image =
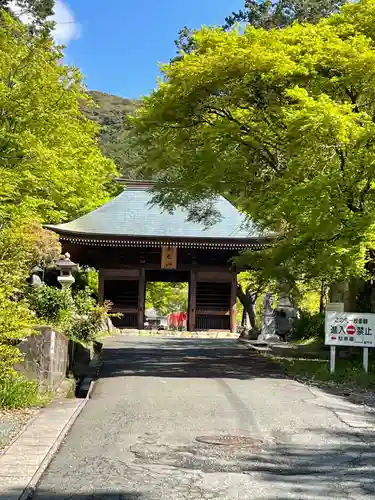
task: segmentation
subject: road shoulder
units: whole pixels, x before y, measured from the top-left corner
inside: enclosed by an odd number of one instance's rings
[[[0,457],[0,500],[25,500],[29,497],[46,468],[76,419],[79,415],[89,399],[91,390],[85,399],[65,399],[55,401],[39,411],[35,418],[31,419],[23,430]]]

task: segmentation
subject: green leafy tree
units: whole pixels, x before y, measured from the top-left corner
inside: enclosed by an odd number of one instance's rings
[[[62,53],[46,35],[29,29],[3,10],[0,26],[0,177],[1,181],[0,198],[0,376],[5,375],[11,377],[0,387],[1,399],[14,378],[13,366],[22,359],[17,347],[19,340],[33,332],[31,326],[35,320],[35,316],[24,298],[31,269],[36,263],[44,267],[62,252],[56,236],[42,228],[41,222],[56,222],[76,216],[92,209],[108,199],[111,193],[111,180],[117,173],[112,161],[103,157],[100,151],[97,139],[99,127],[84,116],[81,110],[82,104],[88,105],[91,101],[84,89],[79,71],[62,63]]]
[[[2,188],[0,194],[0,220],[10,214],[15,206],[26,206],[44,221],[55,222],[70,218],[89,211],[107,200],[110,190],[110,181],[116,173],[114,163],[102,156],[97,142],[98,126],[85,117],[81,110],[81,102],[89,104],[90,100],[83,87],[79,70],[62,64],[62,54],[49,39],[41,35],[32,35],[29,30],[4,13],[0,30],[0,176],[2,180]]]
[[[146,296],[146,309],[153,308],[163,315],[166,315],[173,312],[183,312],[187,311],[188,297],[188,283],[175,283],[153,282],[147,283]]]
[[[237,12],[233,12],[225,20],[223,27],[224,30],[229,30],[235,25],[239,23],[243,25],[250,25],[267,29],[284,27],[290,25],[295,21],[302,22],[316,23],[322,18],[328,17],[333,13],[337,12],[340,6],[347,2],[347,0],[279,0],[275,1],[267,0],[245,0],[244,7]],[[179,32],[178,39],[174,42],[179,53],[189,53],[197,47],[193,36],[196,31],[185,27]]]
[[[248,26],[243,33],[204,28],[193,36],[198,49],[177,62],[164,66],[164,82],[145,101],[134,122],[142,163],[159,176],[160,190],[156,200],[168,208],[178,205],[193,206],[196,214],[198,201],[204,202],[219,194],[227,197],[264,229],[277,235],[276,242],[265,251],[243,256],[246,262],[264,270],[264,278],[294,283],[296,279],[321,281],[364,275],[370,250],[374,246],[375,188],[375,53],[374,48],[375,4],[369,0],[343,6],[342,12],[316,24],[295,25],[282,29],[267,30]]]
[[[54,24],[49,18],[53,15],[54,0],[17,0],[13,1],[7,0],[0,0],[0,8],[5,10],[18,18],[25,16],[30,20],[30,25],[34,31],[42,28],[48,32],[53,28]]]
[[[58,256],[62,251],[56,235],[45,230],[33,219],[28,218],[26,213],[21,211],[14,216],[12,221],[2,227],[0,231],[0,377],[13,372],[14,364],[22,360],[17,345],[19,340],[34,332],[30,327],[35,318],[23,296],[26,283],[25,279],[34,265],[45,265]]]
[[[230,28],[236,23],[243,23],[250,24],[256,27],[268,28],[283,27],[290,25],[296,21],[301,22],[316,23],[322,18],[327,17],[336,12],[347,0],[280,0],[273,2],[270,0],[245,0],[244,9],[233,13],[225,19],[225,23],[224,28]]]

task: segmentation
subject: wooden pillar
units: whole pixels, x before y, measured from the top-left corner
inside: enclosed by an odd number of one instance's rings
[[[236,308],[237,290],[237,273],[233,273],[233,275],[231,283],[231,287],[230,308],[230,329],[232,333],[236,333],[237,329],[237,312]]]
[[[138,298],[137,315],[137,327],[139,330],[143,330],[144,328],[145,301],[145,289],[146,285],[145,278],[145,270],[146,269],[142,268],[140,269],[139,278]]]
[[[104,274],[102,269],[99,269],[99,282],[98,287],[99,299],[99,303],[101,306],[104,302],[105,297],[104,296]]]
[[[197,273],[195,269],[191,269],[190,273],[189,290],[189,300],[188,323],[188,331],[194,331],[196,327],[196,302],[197,280]]]

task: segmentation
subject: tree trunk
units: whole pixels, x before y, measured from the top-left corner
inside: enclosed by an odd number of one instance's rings
[[[245,308],[244,306],[242,314],[241,326],[247,328],[251,327],[250,326],[250,320],[249,315]]]
[[[250,289],[247,289],[245,294],[242,288],[242,287],[239,283],[237,286],[237,296],[239,299],[244,308],[244,312],[248,316],[250,324],[251,329],[255,329],[257,328],[256,321],[256,317],[254,309],[254,305],[250,299],[251,291]]]
[[[373,312],[372,302],[374,290],[374,286],[371,280],[363,281],[365,280],[359,280],[359,284],[358,288],[356,306],[356,311],[365,313],[369,313]]]
[[[324,281],[322,281],[320,295],[320,300],[319,311],[322,315],[323,314],[325,310],[325,306],[326,288],[327,290],[326,282]]]

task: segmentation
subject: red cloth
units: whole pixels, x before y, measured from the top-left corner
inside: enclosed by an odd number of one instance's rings
[[[169,314],[168,319],[168,326],[171,326],[176,328],[180,327],[184,327],[186,326],[187,314],[186,312],[177,312]]]
[[[186,311],[179,314],[179,326],[184,327],[186,327],[187,315]]]

